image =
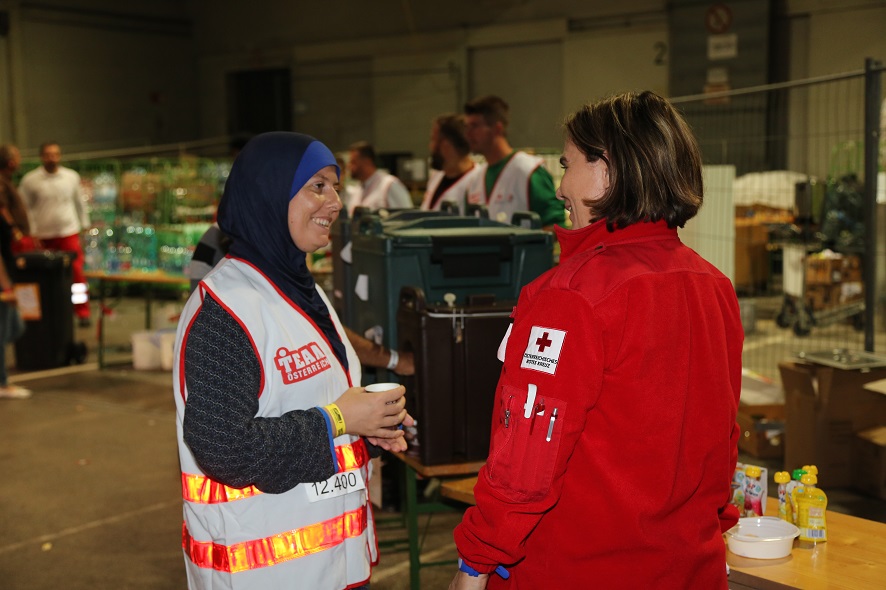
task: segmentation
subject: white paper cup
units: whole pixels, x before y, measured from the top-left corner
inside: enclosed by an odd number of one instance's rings
[[[382,392],[391,390],[401,386],[399,383],[376,383],[368,385],[363,388],[368,392]]]
[[[382,392],[391,390],[401,386],[399,383],[375,383],[365,386],[364,389],[368,392]],[[401,429],[404,427],[400,424],[396,429]],[[395,403],[394,401],[390,401],[386,404],[391,404]]]

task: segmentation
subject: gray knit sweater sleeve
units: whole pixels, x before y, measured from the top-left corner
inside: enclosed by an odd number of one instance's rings
[[[186,342],[184,372],[188,392],[183,423],[183,437],[201,468],[212,479],[235,488],[253,485],[265,493],[284,493],[300,483],[326,480],[335,473],[327,422],[319,409],[292,411],[277,417],[263,418],[257,417],[261,367],[248,337],[236,320],[207,293],[202,307],[194,320]]]

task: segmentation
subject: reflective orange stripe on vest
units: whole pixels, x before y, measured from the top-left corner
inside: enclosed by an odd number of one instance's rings
[[[353,470],[361,467],[368,463],[369,457],[366,446],[362,440],[355,443],[335,447],[336,458],[339,472]]]
[[[265,567],[326,550],[342,543],[347,539],[360,536],[367,529],[367,509],[365,505],[360,508],[346,513],[326,521],[260,539],[242,542],[229,546],[217,544],[211,541],[203,542],[194,540],[190,535],[184,523],[182,546],[188,558],[199,567],[214,569],[218,571],[233,573]]]
[[[184,500],[195,503],[210,504],[234,501],[262,494],[260,490],[253,486],[242,488],[233,488],[212,480],[204,475],[182,473],[182,494]],[[347,471],[359,468],[365,465],[369,459],[365,444],[360,440],[359,442],[335,447],[336,457],[339,472]]]

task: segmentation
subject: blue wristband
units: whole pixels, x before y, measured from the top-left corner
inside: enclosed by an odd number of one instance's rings
[[[479,577],[480,573],[476,570],[464,562],[462,558],[459,558],[458,561],[459,570],[466,573],[472,577]],[[500,565],[493,571],[504,579],[508,579],[510,575],[507,569]]]

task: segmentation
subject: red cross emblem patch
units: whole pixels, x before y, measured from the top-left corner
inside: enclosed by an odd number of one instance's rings
[[[538,326],[532,326],[527,345],[522,359],[520,367],[550,374],[555,374],[566,334],[566,331]]]

